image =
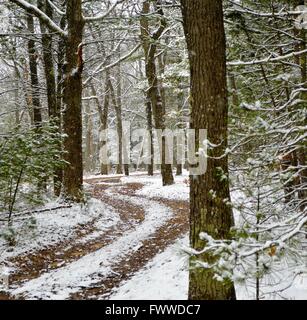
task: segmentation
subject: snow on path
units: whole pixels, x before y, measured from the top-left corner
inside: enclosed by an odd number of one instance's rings
[[[104,180],[105,179],[119,178],[124,177],[124,174],[109,173],[108,175],[94,174],[88,174],[83,176],[83,179],[86,180],[93,180],[100,179]],[[130,172],[129,175],[130,176],[134,177],[146,175],[148,174],[147,171],[138,171],[134,172]],[[156,171],[153,173],[158,174],[160,173],[160,171]]]
[[[145,196],[151,198],[161,198],[173,200],[177,200],[188,201],[189,199],[189,185],[184,182],[190,178],[187,175],[175,176],[175,184],[168,186],[162,186],[161,176],[144,176],[138,177],[132,176],[120,178],[122,183],[140,183],[144,185],[140,190],[136,191],[136,195]]]
[[[188,295],[188,259],[187,255],[183,254],[181,250],[182,245],[188,243],[188,235],[185,238],[170,246],[163,252],[157,255],[141,270],[134,274],[132,278],[122,284],[119,288],[113,289],[113,293],[110,298],[110,300],[136,300],[140,299],[147,300],[186,300]]]
[[[112,243],[69,264],[59,269],[51,271],[35,279],[28,281],[20,287],[9,292],[13,295],[24,294],[27,299],[68,299],[71,294],[77,292],[83,287],[89,287],[100,281],[108,275],[112,274],[112,265],[119,261],[125,256],[134,251],[139,249],[143,240],[147,239],[152,233],[167,222],[172,217],[173,213],[169,208],[154,201],[145,199],[134,198],[125,195],[124,200],[140,206],[145,210],[145,220],[132,231],[127,232]]]

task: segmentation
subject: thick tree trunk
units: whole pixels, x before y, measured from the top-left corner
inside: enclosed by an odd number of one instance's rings
[[[64,106],[63,117],[63,130],[66,135],[64,139],[64,148],[65,150],[64,159],[70,164],[65,166],[64,170],[63,189],[64,196],[75,201],[83,201],[83,195],[82,189],[83,181],[82,148],[82,115],[81,111],[82,103],[82,73],[83,69],[82,50],[82,39],[84,23],[82,15],[81,0],[69,0],[66,5],[67,27],[68,35],[66,41],[66,63],[64,66],[64,74],[65,72],[63,99]]]
[[[209,152],[209,156],[222,156],[227,146],[227,127],[228,115],[226,81],[226,50],[223,17],[222,0],[181,0],[185,34],[189,53],[191,77],[191,128],[196,130],[203,129],[208,129],[208,140],[215,145],[220,145]],[[223,177],[228,176],[228,164],[227,157],[225,156],[218,160],[208,158],[206,174],[191,177],[190,206],[190,245],[196,249],[201,249],[206,245],[199,237],[200,232],[205,232],[217,239],[226,239],[230,237],[229,232],[233,222],[231,205],[227,204],[230,200],[229,181]],[[192,268],[190,272],[189,299],[196,300],[235,299],[234,284],[227,284],[216,280],[212,271],[200,268]],[[206,255],[196,259],[202,259],[210,263],[213,259]],[[191,266],[195,262],[195,258],[191,258]],[[200,142],[196,140],[196,144],[199,148]],[[215,196],[211,197],[214,192]]]

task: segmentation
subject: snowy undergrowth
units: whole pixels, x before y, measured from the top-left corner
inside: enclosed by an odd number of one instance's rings
[[[28,254],[58,243],[64,240],[68,240],[74,236],[75,229],[78,225],[87,224],[95,218],[100,216],[97,228],[101,230],[109,228],[119,220],[118,215],[112,208],[100,201],[95,199],[89,199],[87,205],[80,205],[76,204],[69,208],[65,208],[46,212],[36,213],[24,220],[13,220],[13,229],[16,234],[16,242],[15,246],[9,246],[6,240],[0,236],[0,263],[5,261],[9,258],[27,253]],[[56,202],[49,202],[43,209],[53,208],[60,205]],[[0,222],[0,233],[6,231],[7,227],[7,222]],[[29,229],[29,219],[34,223]]]
[[[10,290],[13,295],[24,294],[29,299],[68,299],[71,293],[78,292],[82,287],[88,287],[100,281],[105,277],[113,272],[112,267],[114,264],[141,247],[143,241],[149,238],[152,233],[167,222],[172,216],[173,212],[167,207],[150,200],[144,199],[137,199],[126,196],[122,196],[123,200],[142,207],[145,212],[145,218],[143,222],[131,231],[127,231],[119,238],[112,243],[71,263],[68,265],[45,274],[35,279],[29,281],[18,288]]]
[[[164,251],[153,258],[144,268],[140,270],[130,279],[126,281],[120,286],[114,289],[110,299],[113,300],[136,300],[140,299],[149,300],[186,300],[188,297],[188,286],[189,280],[188,263],[188,259],[187,255],[183,253],[182,247],[188,245],[188,235],[178,242],[170,246]],[[262,293],[261,298],[265,300],[280,299],[296,300],[300,299],[304,300],[307,299],[307,274],[296,277],[295,281],[287,287],[286,281],[282,283],[285,289],[281,294],[270,294],[270,288],[266,286],[261,288]],[[250,280],[246,285],[235,283],[237,300],[251,300],[255,299],[255,285]],[[289,275],[289,271],[274,275],[284,281]]]

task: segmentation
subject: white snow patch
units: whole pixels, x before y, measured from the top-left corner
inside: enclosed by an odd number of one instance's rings
[[[156,176],[128,177],[124,177],[120,180],[124,183],[140,183],[144,184],[144,187],[136,192],[136,195],[145,196],[151,198],[160,198],[178,200],[182,200],[184,201],[189,200],[189,187],[188,183],[189,177],[185,174],[181,176],[174,176],[175,184],[168,186],[162,186],[162,180],[161,176]]]
[[[182,243],[188,244],[188,235],[185,238],[170,246],[163,252],[155,256],[143,269],[138,272],[129,280],[123,283],[120,287],[113,290],[113,293],[110,298],[112,300],[136,300],[140,299],[147,300],[186,300],[188,295],[188,258],[186,254],[182,253],[181,248]]]
[[[144,199],[136,199],[123,196],[123,200],[132,202],[134,204],[142,206],[146,213],[145,220],[132,231],[128,231],[114,242],[94,252],[89,254],[70,264],[59,269],[51,271],[35,279],[29,281],[20,287],[10,291],[13,295],[24,294],[29,299],[68,299],[71,293],[77,292],[83,287],[88,287],[98,282],[111,273],[112,273],[112,265],[123,258],[130,253],[154,232],[158,228],[164,224],[172,217],[172,211],[168,208],[153,201]]]
[[[9,247],[6,241],[0,236],[0,264],[10,258],[27,253],[28,254],[55,244],[73,237],[76,227],[81,224],[85,224],[100,216],[98,229],[102,230],[102,228],[106,229],[117,223],[119,218],[118,214],[114,212],[111,208],[99,200],[93,199],[89,199],[87,205],[74,204],[71,208],[60,209],[53,211],[32,214],[32,218],[35,223],[34,228],[30,228],[26,225],[31,217],[27,217],[27,219],[14,221],[13,216],[13,227],[16,233],[17,244],[13,247]],[[52,202],[47,204],[43,209],[57,207],[60,203]],[[6,222],[0,222],[0,233],[7,228]]]

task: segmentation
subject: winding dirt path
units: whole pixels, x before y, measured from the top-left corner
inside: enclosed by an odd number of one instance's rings
[[[74,238],[29,255],[20,256],[10,260],[14,265],[18,266],[18,270],[10,279],[12,288],[17,288],[32,279],[36,279],[52,270],[57,270],[69,265],[87,255],[111,244],[128,232],[134,229],[145,220],[145,211],[143,206],[136,203],[137,201],[126,201],[127,197],[143,200],[147,198],[135,194],[143,185],[139,183],[120,183],[120,177],[114,178],[100,178],[90,179],[86,181],[91,187],[91,192],[94,197],[102,201],[114,209],[120,215],[120,221],[115,225],[92,239],[88,236],[96,232],[95,224],[99,219],[99,215],[88,224],[77,226]],[[120,258],[111,265],[113,272],[108,275],[102,275],[98,282],[70,295],[70,299],[87,299],[108,298],[113,288],[119,286],[121,282],[132,277],[134,273],[145,266],[147,262],[188,231],[188,202],[162,199],[149,199],[158,204],[168,207],[173,213],[170,219],[145,239],[137,250]],[[27,296],[22,295],[14,296],[0,293],[0,299],[22,299]]]
[[[86,288],[72,295],[71,294],[71,299],[108,299],[111,293],[113,288],[120,286],[121,283],[131,278],[134,274],[145,266],[154,256],[163,251],[167,247],[188,231],[188,203],[181,201],[176,201],[156,199],[156,200],[171,207],[175,213],[173,218],[172,218],[154,233],[151,235],[150,239],[146,239],[138,250],[132,254],[115,263],[112,267],[113,272],[110,276],[102,278],[100,282],[96,283],[94,286]]]

